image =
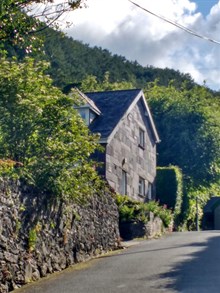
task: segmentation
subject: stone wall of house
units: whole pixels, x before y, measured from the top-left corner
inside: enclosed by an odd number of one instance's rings
[[[76,263],[81,262],[107,251],[118,248],[119,242],[118,219],[118,211],[111,194],[106,192],[104,196],[98,196],[94,197],[82,205],[68,204],[60,200],[52,201],[42,195],[34,195],[31,189],[22,187],[18,182],[9,182],[1,180],[0,183],[0,293],[5,293],[21,286],[31,281],[34,281],[51,273],[62,270]]]
[[[123,121],[111,141],[106,147],[106,178],[114,190],[119,193],[123,194],[122,185],[122,171],[125,171],[127,175],[127,189],[126,194],[131,197],[137,200],[143,201],[152,197],[153,197],[153,191],[151,194],[149,190],[153,188],[156,174],[156,145],[153,138],[148,118],[145,114],[140,100]],[[139,176],[145,180],[145,192],[144,196],[139,196]],[[139,146],[139,131],[140,127],[145,133],[145,144],[144,148]]]

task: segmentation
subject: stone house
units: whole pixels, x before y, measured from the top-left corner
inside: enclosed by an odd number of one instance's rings
[[[146,201],[155,197],[156,158],[156,145],[159,141],[159,137],[142,90],[135,89],[133,90],[123,90],[100,92],[96,92],[83,94],[79,92],[84,101],[83,105],[77,107],[81,116],[86,122],[92,132],[100,134],[100,143],[104,149],[104,153],[96,153],[96,159],[103,163],[103,167],[98,171],[103,175],[110,185],[116,192],[140,201]]]

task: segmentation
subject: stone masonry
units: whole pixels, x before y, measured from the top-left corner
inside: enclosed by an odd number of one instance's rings
[[[118,212],[117,207],[112,197],[111,193],[107,192],[101,196],[96,196],[90,199],[89,202],[79,205],[71,203],[68,204],[61,200],[53,201],[49,200],[43,195],[34,195],[31,189],[26,187],[21,186],[19,182],[12,182],[1,180],[0,183],[0,293],[6,293],[23,285],[29,282],[34,281],[51,273],[62,270],[72,265],[86,260],[107,251],[118,248],[119,242],[118,219]]]
[[[127,173],[127,195],[136,200],[143,201],[149,199],[149,185],[154,186],[154,184],[156,173],[156,145],[152,136],[149,124],[148,119],[143,111],[143,108],[140,100],[127,116],[122,123],[109,144],[106,147],[106,178],[113,189],[120,193],[121,193],[122,169]],[[139,175],[146,181],[145,196],[141,197],[138,192],[139,182]],[[142,149],[139,145],[139,130],[141,127],[145,132],[145,147]]]

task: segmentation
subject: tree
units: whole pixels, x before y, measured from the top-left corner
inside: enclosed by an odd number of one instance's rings
[[[15,45],[25,45],[26,51],[29,52],[34,48],[34,44],[36,41],[36,33],[48,27],[59,27],[59,21],[63,15],[67,12],[78,8],[82,6],[85,0],[73,0],[69,1],[63,0],[55,1],[57,0],[1,0],[0,7],[0,41]]]
[[[145,91],[146,97],[151,108],[159,134],[161,142],[158,146],[158,165],[162,166],[177,165],[182,169],[184,182],[184,197],[182,209],[183,221],[182,223],[183,229],[196,229],[197,205],[199,203],[199,216],[202,217],[202,208],[210,196],[219,194],[220,190],[220,161],[219,157],[220,143],[220,100],[218,95],[211,93],[209,89],[199,86],[194,87],[190,89],[183,83],[181,88],[178,90],[171,83],[169,87],[158,86],[157,82],[149,83]]]
[[[98,137],[90,133],[83,121],[73,107],[77,100],[76,96],[66,96],[58,89],[52,86],[52,82],[50,78],[43,73],[48,66],[43,62],[36,62],[32,59],[26,57],[23,62],[19,64],[16,60],[10,61],[3,58],[0,61],[0,153],[2,159],[10,159],[24,166],[18,170],[24,178],[37,187],[39,192],[46,192],[53,195],[74,197],[79,198],[80,196],[89,195],[96,187],[95,182],[98,182],[98,178],[94,168],[94,162],[90,161],[90,156],[98,146]]]
[[[155,83],[149,85],[146,91],[146,95],[154,116],[161,140],[158,150],[159,154],[158,159],[159,166],[177,165],[182,169],[189,186],[196,188],[200,186],[210,186],[210,184],[219,182],[220,178],[220,163],[219,159],[220,139],[220,101],[218,97],[215,98],[205,87],[198,86],[188,90],[184,84],[181,90],[177,90],[172,84],[168,87],[159,86]]]
[[[98,82],[96,77],[92,75],[87,75],[85,79],[83,80],[82,81],[80,88],[81,90],[85,92],[92,91],[106,91],[115,90],[130,89],[134,88],[134,85],[130,82],[123,81],[119,82],[110,82],[110,76],[109,72],[106,72],[105,74],[102,82]]]

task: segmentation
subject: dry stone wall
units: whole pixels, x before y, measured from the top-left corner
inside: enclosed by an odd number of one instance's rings
[[[118,211],[111,194],[107,192],[102,196],[96,196],[83,205],[72,204],[59,200],[53,202],[44,195],[35,195],[31,189],[23,186],[18,182],[12,182],[1,180],[0,183],[0,293],[6,293],[27,283],[36,280],[49,274],[66,268],[76,263],[81,262],[107,251],[118,248],[119,242],[118,219]]]

